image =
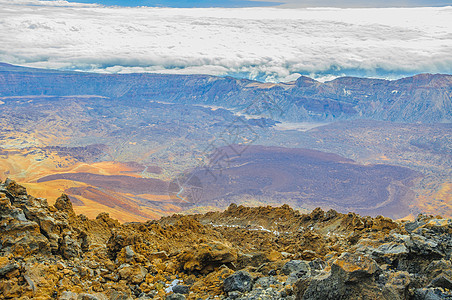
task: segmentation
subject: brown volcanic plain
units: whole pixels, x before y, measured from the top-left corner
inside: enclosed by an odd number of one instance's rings
[[[168,121],[150,127],[119,130],[115,123],[128,122],[133,116],[122,113],[122,122],[117,121],[120,107],[115,112],[111,105],[91,116],[89,106],[78,105],[74,99],[66,99],[53,105],[62,111],[63,106],[91,122],[81,122],[67,114],[55,121],[50,104],[30,103],[22,99],[2,107],[5,113],[2,123],[0,162],[0,179],[9,177],[22,182],[36,196],[55,200],[63,191],[73,198],[76,212],[92,218],[105,210],[121,222],[145,220],[184,211],[201,212],[217,207],[222,208],[233,202],[249,205],[279,205],[287,203],[303,211],[308,211],[318,206],[335,209],[342,212],[354,211],[372,215],[381,214],[396,218],[416,215],[420,212],[434,213],[439,212],[445,216],[452,216],[451,185],[447,180],[447,166],[451,156],[440,149],[448,146],[448,126],[418,125],[402,125],[373,122],[340,122],[312,129],[306,132],[282,131],[252,127],[264,144],[276,144],[299,148],[304,145],[322,150],[292,149],[285,147],[248,146],[241,156],[233,157],[233,153],[227,153],[231,160],[221,163],[222,169],[213,171],[219,179],[215,181],[210,174],[196,169],[192,153],[202,153],[203,145],[201,141],[217,132],[224,133],[224,127],[219,121],[218,111],[205,110],[198,107],[189,113],[179,115],[194,121],[183,127],[172,127]],[[168,193],[167,184],[180,172],[194,172],[201,181],[203,191],[202,198],[191,199],[192,205],[187,205],[172,192]],[[208,113],[216,113],[206,128],[197,126],[198,119],[206,120]],[[25,119],[27,115],[43,114],[48,114],[35,126],[36,118]],[[431,149],[419,148],[434,138],[433,142],[442,146]],[[14,115],[15,105],[25,106],[26,114]],[[431,180],[421,186],[417,183],[427,175]],[[110,115],[99,123],[100,113]],[[174,134],[173,128],[186,130],[178,134]],[[88,142],[94,142],[85,146],[69,146]],[[150,108],[143,108],[142,118],[146,109],[156,109],[153,103]],[[157,105],[160,113],[168,111]],[[169,115],[154,115],[160,119]],[[396,163],[406,168],[388,165]],[[341,155],[329,154],[324,152],[342,153]],[[441,178],[441,169],[445,175]],[[96,126],[91,125],[96,120]]]
[[[68,194],[75,206],[75,210],[91,216],[102,211],[108,211],[121,217],[121,221],[140,220],[157,217],[189,208],[214,206],[219,208],[226,207],[233,201],[249,205],[280,201],[306,210],[319,205],[326,208],[332,208],[347,212],[354,211],[371,215],[384,214],[399,218],[405,217],[415,193],[410,188],[422,175],[407,168],[380,164],[374,165],[363,165],[335,154],[306,149],[293,149],[277,147],[251,146],[236,146],[221,149],[228,157],[228,165],[223,165],[221,170],[194,169],[191,174],[197,177],[203,193],[197,198],[190,197],[190,187],[186,188],[177,198],[173,192],[169,197],[169,181],[152,178],[142,178],[126,167],[134,164],[123,164],[116,162],[108,162],[87,164],[77,163],[71,168],[60,169],[57,173],[36,178],[35,182],[26,185],[40,196],[53,197],[52,193],[41,194],[35,187],[42,185],[40,191],[47,189]],[[131,173],[127,175],[120,175],[126,171]],[[238,156],[235,151],[242,153]],[[181,200],[186,199],[188,204]]]
[[[103,75],[51,72],[0,65],[0,179],[11,178],[23,183],[31,193],[39,197],[54,199],[64,192],[72,197],[76,212],[92,218],[104,211],[122,222],[141,221],[183,211],[201,212],[233,202],[249,205],[280,205],[286,202],[305,212],[319,206],[345,212],[352,210],[365,214],[382,214],[395,218],[427,213],[452,217],[452,139],[450,117],[452,76],[426,75],[394,81],[342,78],[323,84],[304,77],[292,83],[271,85],[242,80],[204,76]],[[217,181],[202,168],[203,156],[213,160],[217,152],[230,144],[254,145],[238,156],[227,153],[231,160],[223,161],[212,169]],[[180,174],[193,174],[194,171],[203,191],[193,198],[166,186]],[[277,103],[278,112],[283,111],[282,119],[270,119],[269,115],[260,115],[264,106]],[[361,116],[354,112],[363,112],[362,117],[375,120],[354,120]],[[181,194],[192,204],[184,202]],[[305,149],[314,149],[322,152],[313,152]]]
[[[214,204],[219,207],[226,207],[233,202],[247,204],[245,199],[250,199],[254,202],[265,203],[274,199],[284,199],[284,203],[297,207],[309,209],[319,205],[326,208],[336,209],[347,212],[352,211],[374,216],[380,214],[387,215],[398,218],[405,217],[409,206],[415,197],[413,191],[409,188],[423,175],[407,168],[381,164],[363,165],[335,154],[307,149],[295,149],[276,147],[250,146],[249,147],[233,145],[219,150],[228,157],[227,164],[218,170],[212,169],[199,170],[192,173],[199,178],[204,188],[203,199],[196,199],[201,206]]]

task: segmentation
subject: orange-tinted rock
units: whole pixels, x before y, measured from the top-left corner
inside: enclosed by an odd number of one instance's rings
[[[212,271],[220,266],[224,264],[226,265],[235,262],[237,259],[237,254],[236,250],[229,247],[221,243],[217,242],[215,243],[207,243],[198,245],[189,250],[187,250],[180,254],[177,258],[180,263],[183,270],[191,272],[195,271],[199,271],[205,273]]]
[[[251,290],[229,290],[230,296],[245,299],[385,299],[403,299],[435,292],[450,293],[446,290],[452,281],[450,220],[422,216],[414,222],[403,224],[381,217],[362,217],[354,213],[344,214],[316,209],[309,214],[302,214],[286,205],[274,208],[269,206],[256,208],[232,205],[226,211],[190,216],[176,215],[156,221],[120,224],[103,213],[94,220],[73,213],[72,206],[67,197],[61,196],[53,206],[49,206],[46,200],[26,195],[26,191],[10,180],[7,184],[0,184],[0,291],[4,297],[13,299],[48,299],[52,298],[69,299],[134,299],[143,296],[163,300],[171,293],[171,286],[178,285],[189,288],[187,299],[211,298],[215,296],[225,296],[224,282],[232,273],[248,272],[253,282]],[[391,269],[397,265],[397,272]]]
[[[346,282],[353,281],[358,281],[363,278],[373,276],[380,272],[380,269],[377,263],[372,259],[368,257],[363,255],[347,253],[343,253],[342,255],[333,262],[332,269],[333,270],[335,269],[344,274]]]
[[[54,207],[60,211],[68,213],[68,215],[72,216],[75,215],[72,204],[69,198],[66,194],[62,194],[56,201],[54,205]]]

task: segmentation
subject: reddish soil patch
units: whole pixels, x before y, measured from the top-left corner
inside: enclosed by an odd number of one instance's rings
[[[74,206],[83,206],[85,205],[83,201],[82,201],[76,197],[75,197],[72,195],[68,195],[71,202]]]
[[[167,193],[167,182],[158,179],[146,178],[139,178],[123,175],[101,175],[89,173],[63,173],[61,174],[55,174],[46,176],[37,180],[38,183],[43,182],[62,179],[86,183],[97,187],[114,191],[119,192],[135,194],[152,194],[163,195]]]
[[[93,187],[75,187],[67,189],[65,192],[70,196],[71,202],[75,195],[76,196],[81,196],[111,208],[121,208],[125,210],[130,213],[144,217],[149,218],[150,216],[140,211],[139,207],[135,204],[126,198],[116,194],[112,195],[109,193],[101,191]]]

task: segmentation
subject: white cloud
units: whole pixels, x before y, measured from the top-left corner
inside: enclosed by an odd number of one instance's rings
[[[333,9],[324,8],[310,9],[247,8],[228,9],[224,8],[194,9],[164,8],[112,8],[93,5],[70,4],[64,1],[12,0],[0,0],[0,61],[34,67],[88,70],[100,72],[150,72],[186,74],[201,73],[217,75],[234,74],[243,74],[273,81],[292,80],[302,73],[325,78],[358,70],[372,75],[399,74],[426,72],[452,73],[452,7],[434,8]]]

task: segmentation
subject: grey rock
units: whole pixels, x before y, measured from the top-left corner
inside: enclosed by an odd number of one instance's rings
[[[0,184],[1,191],[0,198],[0,219],[3,220],[0,237],[0,248],[3,254],[13,251],[14,248],[19,247],[25,251],[24,255],[40,253],[45,254],[50,253],[49,241],[41,232],[39,223],[29,219],[24,210],[27,206],[20,204],[20,208],[15,206],[16,199],[11,193],[6,190],[6,186]]]
[[[365,299],[367,295],[371,295],[376,298],[382,298],[383,296],[374,279],[380,272],[378,265],[370,258],[359,254],[343,253],[338,259],[333,262],[330,272],[321,274],[314,277],[302,278],[295,283],[297,299],[317,299],[321,300],[330,299]]]
[[[408,232],[412,232],[418,228],[426,224],[424,221],[418,220],[416,220],[412,222],[408,222],[405,224],[405,228]]]
[[[254,285],[255,286],[259,286],[265,289],[271,286],[272,285],[281,285],[281,281],[280,283],[275,277],[271,276],[267,277],[262,277],[257,280]]]
[[[281,299],[280,294],[279,292],[272,288],[268,288],[264,289],[259,287],[260,288],[253,288],[252,291],[242,295],[241,297],[236,299],[245,300],[264,300],[262,299],[269,300],[279,300]]]
[[[448,274],[452,279],[452,264],[450,260],[440,259],[442,260],[437,260],[433,261],[429,264],[425,270],[425,273],[428,274],[430,279],[432,279],[442,274]]]
[[[231,299],[236,299],[241,297],[242,293],[241,293],[237,291],[233,291],[228,293],[228,298]]]
[[[11,216],[20,221],[24,222],[28,221],[22,209],[16,208],[11,212]]]
[[[12,264],[8,264],[1,268],[0,269],[0,278],[5,276],[7,274],[19,268],[19,265],[15,263],[10,263]]]
[[[156,258],[164,260],[168,259],[168,253],[167,255],[166,251],[160,251],[152,253],[149,256],[151,260]]]
[[[36,291],[36,287],[33,281],[29,275],[24,275],[24,278],[27,283],[29,288],[34,292]]]
[[[288,275],[295,272],[303,272],[310,273],[310,269],[311,269],[308,262],[300,260],[293,260],[288,262],[282,267],[281,271],[283,274]]]
[[[183,294],[188,294],[189,292],[189,286],[183,285],[177,285],[173,287],[172,290],[174,293]]]
[[[134,258],[135,254],[136,253],[132,250],[131,246],[126,246],[125,249],[125,255],[127,260],[130,260]]]
[[[78,257],[81,255],[81,247],[77,240],[73,239],[71,235],[70,234],[66,234],[63,238],[61,242],[61,244],[59,250],[62,256],[67,259]]]
[[[253,280],[251,276],[248,272],[243,271],[239,271],[231,275],[224,280],[224,291],[228,293],[228,292],[235,291],[245,292],[251,290],[253,285]]]
[[[176,293],[169,295],[166,297],[166,300],[184,300],[187,298],[184,295]]]
[[[431,255],[435,257],[444,257],[445,253],[442,251],[441,247],[438,247],[439,241],[434,238],[428,238],[422,235],[416,234],[412,234],[410,240],[406,243],[409,251],[418,255]]]
[[[449,292],[445,292],[445,291],[439,288],[424,288],[420,289],[416,289],[414,293],[413,300],[437,300],[452,299],[452,294],[449,290]]]
[[[385,255],[392,255],[396,256],[401,255],[405,255],[409,253],[408,249],[404,244],[392,243],[387,243],[380,245],[376,250],[375,248],[374,254]]]
[[[327,264],[326,262],[319,258],[316,259],[311,261],[308,264],[311,269],[311,271],[314,270],[324,270],[322,269],[326,268]]]
[[[277,275],[277,274],[276,270],[270,270],[268,273],[269,276],[273,276]]]
[[[439,275],[432,280],[429,286],[430,287],[440,287],[444,289],[452,290],[452,280],[449,278],[443,275]]]

